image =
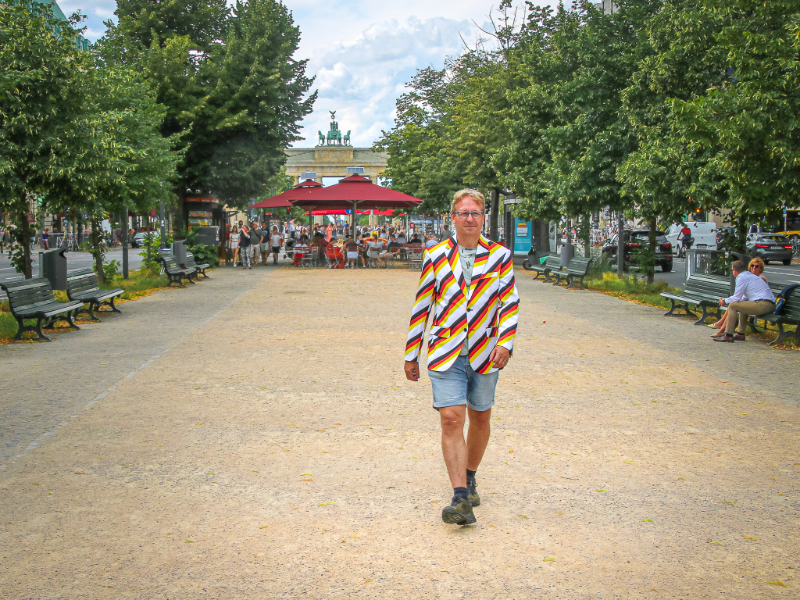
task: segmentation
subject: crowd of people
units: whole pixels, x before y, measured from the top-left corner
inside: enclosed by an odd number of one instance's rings
[[[385,268],[394,260],[400,257],[406,247],[412,246],[429,247],[450,236],[451,232],[446,228],[437,235],[421,235],[413,228],[409,230],[389,224],[373,226],[356,226],[353,234],[350,224],[342,223],[315,224],[309,227],[297,227],[293,222],[280,222],[272,224],[240,221],[227,232],[227,246],[234,266],[249,269],[260,264],[267,266],[271,255],[273,265],[277,265],[279,258],[290,259],[295,266],[314,265],[325,265],[340,268]]]

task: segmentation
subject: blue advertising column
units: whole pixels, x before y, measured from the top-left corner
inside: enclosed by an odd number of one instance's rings
[[[527,221],[520,220],[515,217],[514,221],[515,225],[514,246],[514,255],[519,255],[526,256],[532,247],[532,223]]]

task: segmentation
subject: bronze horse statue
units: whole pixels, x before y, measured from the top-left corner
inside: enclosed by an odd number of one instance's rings
[[[324,145],[326,140],[325,136],[322,132],[318,130],[318,133],[319,145]]]
[[[348,130],[347,134],[344,137],[343,141],[344,145],[350,145],[351,135],[351,130]]]

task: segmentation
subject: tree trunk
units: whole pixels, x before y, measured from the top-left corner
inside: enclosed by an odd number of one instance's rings
[[[649,241],[649,250],[650,256],[653,261],[653,265],[647,274],[647,280],[648,284],[652,284],[654,281],[655,258],[656,242],[656,230],[657,222],[655,217],[648,221],[649,231],[648,237]]]
[[[172,228],[174,240],[184,239],[187,228],[184,219],[184,214],[186,206],[186,193],[184,188],[178,195],[177,206],[173,213]]]
[[[18,240],[22,245],[23,256],[24,260],[23,265],[23,274],[25,279],[29,279],[32,278],[31,245],[30,247],[31,231],[29,224],[27,210],[23,210],[19,215],[18,224],[19,222],[20,234]]]
[[[545,220],[535,219],[532,223],[533,247],[538,256],[549,254],[550,250],[549,237],[549,222]]]
[[[618,234],[617,257],[617,273],[619,278],[624,278],[624,257],[625,253],[624,230],[625,220],[624,213],[619,212],[618,215]]]
[[[490,227],[489,236],[491,241],[498,242],[499,203],[499,190],[493,189],[490,196],[491,200]]]
[[[92,215],[90,219],[92,228],[91,235],[92,254],[94,258],[97,278],[99,284],[104,284],[103,259],[101,248],[101,240],[99,222],[96,216]]]
[[[582,218],[583,225],[583,229],[582,236],[584,243],[584,258],[591,258],[591,214],[584,214]]]
[[[743,253],[746,251],[746,243],[747,229],[746,214],[742,212],[738,214],[738,218],[736,222],[736,238],[735,251]]]

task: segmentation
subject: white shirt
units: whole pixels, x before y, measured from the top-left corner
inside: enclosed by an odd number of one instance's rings
[[[768,300],[775,303],[775,298],[768,284],[760,277],[749,271],[744,271],[737,276],[735,290],[733,295],[724,299],[726,304],[742,301],[751,301]]]

